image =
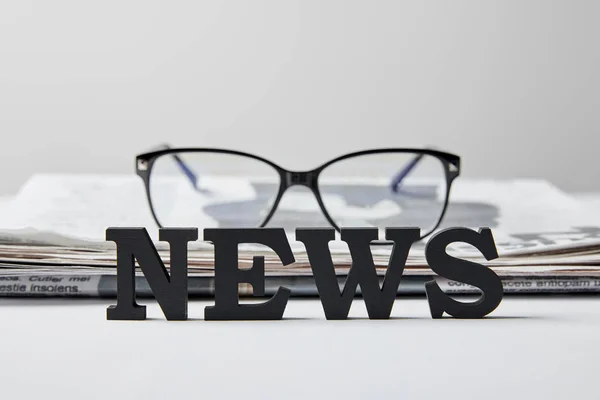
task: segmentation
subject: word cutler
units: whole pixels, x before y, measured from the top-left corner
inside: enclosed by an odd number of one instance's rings
[[[296,229],[296,239],[304,244],[324,311],[326,319],[346,319],[359,284],[370,319],[387,319],[390,315],[411,245],[421,237],[419,228],[386,228],[385,239],[393,243],[393,248],[382,285],[380,285],[370,248],[371,242],[378,239],[378,230],[374,228],[349,228],[341,230],[341,240],[347,243],[353,261],[342,290],[340,290],[328,244],[335,236],[334,229]],[[167,320],[186,320],[188,299],[187,286],[187,259],[188,243],[198,239],[198,228],[163,228],[159,230],[159,239],[170,244],[170,275],[165,267],[145,228],[107,228],[106,239],[117,244],[117,304],[107,308],[107,320],[142,320],[146,318],[146,307],[137,304],[135,296],[135,260],[136,260]],[[239,304],[238,283],[251,283],[255,295],[264,296],[264,256],[254,256],[251,269],[238,269],[238,245],[246,243],[262,244],[271,248],[285,265],[295,263],[294,256],[284,231],[280,228],[258,228],[254,229],[204,229],[204,240],[214,243],[215,304],[205,308],[204,316],[205,320],[272,320],[281,319],[291,292],[283,286],[267,302],[256,304]],[[456,301],[444,293],[434,280],[425,283],[426,293],[432,317],[441,318],[444,313],[457,318],[482,318],[494,310],[501,302],[503,295],[502,281],[492,270],[481,264],[453,257],[445,250],[449,244],[459,242],[467,243],[478,249],[488,261],[498,257],[491,230],[485,227],[477,231],[464,228],[451,228],[439,232],[430,239],[425,248],[426,260],[433,272],[448,279],[477,287],[483,293],[478,300],[468,303]]]

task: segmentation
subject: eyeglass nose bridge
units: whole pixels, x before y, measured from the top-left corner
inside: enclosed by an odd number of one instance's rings
[[[305,186],[312,189],[316,187],[318,174],[314,171],[286,171],[285,176],[285,181],[286,187],[288,187],[296,185]]]

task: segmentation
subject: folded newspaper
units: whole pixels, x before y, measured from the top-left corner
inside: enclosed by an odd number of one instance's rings
[[[166,244],[156,241],[158,230],[147,205],[143,186],[138,177],[131,175],[75,175],[41,174],[32,177],[21,189],[18,194],[0,207],[0,296],[114,296],[116,292],[115,243],[105,241],[105,229],[112,226],[146,227],[155,241],[164,262],[168,267],[169,253]],[[491,227],[500,257],[488,262],[470,245],[453,245],[451,249],[458,257],[471,259],[489,266],[501,277],[507,293],[600,292],[600,213],[590,209],[546,182],[535,180],[494,181],[460,179],[454,185],[448,210],[441,227],[459,226],[472,228]],[[264,255],[266,262],[266,296],[274,293],[280,285],[290,288],[294,296],[311,296],[317,294],[306,252],[302,244],[294,241],[294,229],[298,227],[297,221],[307,221],[312,226],[329,227],[317,206],[307,206],[314,199],[311,193],[301,189],[288,192],[284,212],[278,213],[269,226],[282,227],[288,232],[296,260],[293,265],[283,266],[273,252],[251,245],[241,246],[239,254],[241,266],[249,266],[254,255]],[[436,277],[428,267],[424,255],[424,240],[412,246],[398,294],[423,294],[425,282],[435,278],[447,293],[473,293],[479,290],[471,286]],[[199,241],[189,247],[189,296],[212,296],[214,288],[213,250],[210,244]],[[332,256],[341,287],[352,263],[347,247],[341,241],[331,243]],[[391,246],[375,246],[372,250],[376,267],[382,279],[390,256]],[[142,274],[138,270],[136,287],[139,295],[152,295]],[[251,285],[240,286],[241,295],[252,295]],[[356,191],[363,197],[369,190]]]

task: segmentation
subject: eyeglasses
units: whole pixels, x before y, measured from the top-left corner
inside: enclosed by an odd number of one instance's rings
[[[460,158],[453,154],[427,149],[386,148],[351,153],[336,158],[308,171],[289,171],[262,157],[238,151],[206,148],[171,148],[166,147],[136,156],[136,172],[143,180],[152,214],[158,226],[239,227],[264,227],[269,221],[285,228],[322,226],[322,215],[338,232],[341,227],[375,226],[381,228],[393,226],[413,226],[421,228],[422,238],[430,234],[440,225],[448,205],[451,183],[459,175]],[[284,196],[289,188],[297,185],[307,187],[312,193],[292,191]],[[314,195],[318,207],[309,199]],[[283,216],[273,218],[276,210]]]

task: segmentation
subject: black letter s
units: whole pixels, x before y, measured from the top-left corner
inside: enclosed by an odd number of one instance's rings
[[[450,244],[456,242],[462,242],[470,244],[477,248],[488,261],[498,257],[493,237],[490,228],[482,228],[477,232],[464,228],[451,228],[441,231],[431,238],[425,249],[426,259],[431,269],[439,275],[448,279],[468,284],[477,287],[483,292],[481,297],[474,303],[465,303],[454,300],[444,293],[435,281],[429,281],[425,285],[432,318],[441,318],[444,312],[456,318],[481,318],[493,311],[501,302],[503,295],[503,287],[500,278],[490,269],[483,265],[453,257],[447,254],[446,247]]]

